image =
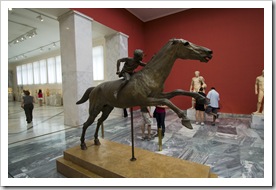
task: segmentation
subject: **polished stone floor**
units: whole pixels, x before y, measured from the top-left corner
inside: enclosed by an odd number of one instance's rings
[[[150,141],[142,141],[141,136],[141,131],[139,125],[141,118],[139,111],[134,112],[134,142],[135,146],[154,152],[207,165],[211,167],[211,172],[216,173],[219,178],[264,178],[264,130],[250,129],[250,116],[234,117],[221,116],[215,126],[211,126],[211,123],[207,121],[204,126],[193,124],[194,129],[190,130],[182,126],[179,118],[172,112],[168,109],[166,119],[166,131],[162,146],[162,151],[159,151],[158,141],[157,137]],[[8,107],[8,166],[9,178],[66,178],[57,172],[56,167],[56,159],[63,156],[63,151],[69,148],[80,144],[80,138],[82,126],[66,126],[62,123],[64,118],[63,111],[63,107],[41,106],[35,105],[34,112],[33,127],[27,125],[25,118],[24,112],[20,107],[20,102],[9,102]],[[104,124],[104,139],[121,143],[131,145],[131,117],[124,118],[122,115],[111,114]],[[86,131],[86,140],[92,140],[95,128],[95,123]],[[152,135],[156,134],[156,122],[153,118]]]

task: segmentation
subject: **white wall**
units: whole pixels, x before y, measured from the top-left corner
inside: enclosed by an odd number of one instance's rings
[[[61,82],[59,85],[58,83],[54,84],[49,84],[29,85],[22,85],[18,86],[17,83],[17,77],[16,70],[16,66],[34,62],[39,60],[46,59],[50,57],[54,57],[60,55],[60,51],[58,50],[50,52],[44,54],[40,56],[34,57],[29,59],[25,59],[21,61],[19,59],[19,61],[15,63],[9,64],[8,69],[13,71],[13,87],[12,85],[13,90],[13,94],[15,97],[16,101],[21,101],[21,94],[23,90],[29,90],[32,96],[34,96],[37,103],[37,93],[39,89],[41,89],[43,93],[44,97],[44,104],[46,101],[46,92],[48,88],[50,95],[53,94],[59,93],[62,97],[62,86]]]

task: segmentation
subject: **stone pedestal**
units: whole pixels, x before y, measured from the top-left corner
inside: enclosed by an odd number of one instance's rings
[[[194,109],[189,108],[191,109],[187,109],[187,116],[191,121],[195,121],[196,119],[196,110]]]
[[[8,95],[8,101],[15,101],[13,99],[13,95],[14,94],[10,93]]]
[[[136,161],[130,161],[131,155],[131,146],[126,145],[113,142],[102,139],[100,139],[102,145],[98,146],[94,145],[92,141],[87,142],[88,148],[87,150],[81,150],[80,146],[75,146],[64,151],[64,157],[57,159],[56,163],[57,165],[57,171],[70,178],[98,178],[102,177],[107,178],[217,178],[216,174],[210,172],[210,167],[205,165],[168,156],[156,153],[139,148],[134,148]]]
[[[51,95],[47,97],[46,98],[46,105],[53,106],[62,106],[62,98],[60,94],[53,94],[55,95]]]
[[[262,114],[252,114],[251,117],[251,122],[250,124],[251,128],[258,129],[264,129],[264,115]]]

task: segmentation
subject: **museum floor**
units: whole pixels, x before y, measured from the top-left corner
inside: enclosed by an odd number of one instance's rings
[[[142,141],[139,123],[141,119],[139,111],[134,113],[134,142],[135,146],[150,151],[206,165],[211,167],[211,172],[217,174],[219,178],[264,178],[264,131],[250,128],[250,116],[236,117],[228,117],[221,115],[216,126],[211,126],[209,121],[203,126],[193,124],[194,129],[190,130],[182,126],[178,117],[172,112],[168,110],[166,118],[166,132],[163,141],[162,151],[158,151],[158,138],[148,141]],[[71,127],[63,125],[63,107],[44,106],[40,107],[36,104],[34,110],[33,127],[28,128],[25,119],[24,111],[20,107],[20,102],[9,102],[8,117],[8,169],[10,178],[66,178],[56,171],[56,159],[63,156],[63,151],[71,147],[79,145],[82,126]],[[131,118],[112,114],[104,124],[104,139],[124,144],[131,145]],[[86,140],[92,140],[95,128],[95,123],[86,131]],[[152,135],[156,134],[156,122],[153,118]]]

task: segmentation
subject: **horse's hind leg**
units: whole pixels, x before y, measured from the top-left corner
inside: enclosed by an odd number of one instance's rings
[[[95,145],[100,145],[100,142],[98,138],[98,132],[101,125],[108,117],[111,112],[111,111],[115,108],[107,105],[105,105],[102,110],[102,114],[100,118],[98,120],[96,130],[94,136],[94,141]]]
[[[85,134],[87,129],[94,121],[96,117],[95,115],[91,116],[93,115],[89,115],[89,117],[85,123],[83,125],[81,139],[80,138],[81,142],[81,146],[80,144],[82,150],[86,150],[87,148],[85,141]]]

